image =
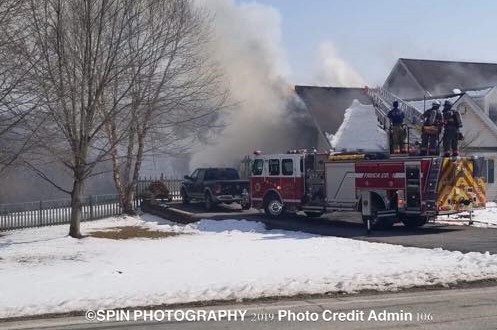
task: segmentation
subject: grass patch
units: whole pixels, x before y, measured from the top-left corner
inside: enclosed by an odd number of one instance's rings
[[[143,238],[156,239],[177,236],[181,233],[174,232],[170,232],[154,230],[150,230],[149,228],[137,226],[124,226],[122,227],[115,227],[109,228],[105,230],[99,231],[94,231],[88,234],[89,236],[97,238],[103,238],[108,239],[121,240],[137,238]]]

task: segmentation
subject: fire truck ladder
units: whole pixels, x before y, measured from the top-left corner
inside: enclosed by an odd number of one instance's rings
[[[381,128],[386,130],[387,124],[387,113],[391,110],[393,102],[396,101],[399,103],[399,107],[404,113],[405,117],[405,121],[409,129],[409,144],[413,144],[415,141],[420,141],[422,117],[418,110],[392,93],[381,87],[371,88],[365,87],[366,94],[371,97],[379,123]]]

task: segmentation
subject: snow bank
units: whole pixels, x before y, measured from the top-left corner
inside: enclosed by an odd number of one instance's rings
[[[387,136],[384,130],[378,128],[378,122],[373,105],[363,105],[358,100],[354,100],[349,108],[345,110],[344,120],[335,135],[327,135],[331,145],[336,151],[354,151],[360,149],[370,151],[385,151],[387,148]]]
[[[391,290],[419,285],[442,284],[483,279],[497,278],[497,256],[488,254],[451,252],[438,249],[432,250],[366,242],[334,237],[323,237],[304,233],[265,229],[262,223],[233,220],[220,221],[206,220],[186,226],[148,222],[129,217],[124,219],[115,218],[82,224],[83,232],[109,227],[129,225],[142,225],[159,230],[181,232],[186,234],[162,239],[138,239],[117,241],[93,238],[76,240],[66,236],[67,226],[57,226],[10,232],[0,239],[0,318],[34,314],[64,312],[78,310],[160,304],[180,303],[218,299],[238,299],[268,296],[331,292],[351,292],[364,289]],[[151,216],[145,216],[149,221],[159,221]]]

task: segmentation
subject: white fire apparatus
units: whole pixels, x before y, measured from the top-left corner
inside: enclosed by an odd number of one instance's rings
[[[263,209],[268,217],[278,217],[287,212],[304,211],[309,217],[317,217],[327,212],[340,211],[353,211],[360,212],[364,222],[372,228],[388,227],[397,222],[403,222],[406,226],[417,227],[424,225],[429,219],[441,214],[457,213],[485,207],[486,200],[484,179],[481,171],[483,160],[469,157],[446,158],[437,156],[418,156],[414,154],[394,155],[387,153],[366,153],[362,152],[338,153],[299,152],[295,151],[284,154],[267,154],[255,153],[252,160],[250,180],[250,199],[253,207]],[[382,90],[367,90],[374,100],[379,120],[384,119],[387,103],[392,100],[385,100],[386,96],[393,97]],[[413,109],[404,108],[405,113],[414,125],[417,116]],[[397,99],[404,106],[403,100]]]

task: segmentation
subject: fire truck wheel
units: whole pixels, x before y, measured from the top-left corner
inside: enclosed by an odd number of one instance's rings
[[[190,199],[188,197],[186,192],[184,188],[183,189],[182,187],[181,192],[182,203],[185,204],[185,205],[190,203]]]
[[[265,212],[266,215],[272,218],[276,218],[281,216],[284,212],[284,206],[282,202],[280,200],[275,194],[270,194],[272,195],[267,196],[264,208]]]
[[[405,226],[411,228],[420,227],[426,224],[428,219],[427,217],[419,216],[415,217],[407,217],[404,219],[402,221]]]
[[[319,217],[323,215],[323,212],[303,212],[307,215],[306,216],[310,217],[315,218]]]
[[[377,214],[374,210],[371,215],[372,216],[363,216],[363,222],[366,227],[368,226],[367,222],[369,218],[371,229],[380,229],[380,220],[377,216]]]
[[[375,230],[382,229],[387,229],[391,228],[394,224],[394,220],[393,222],[392,219],[386,218],[379,218],[376,211],[373,211],[370,217],[366,216],[363,216],[363,222],[366,227],[367,225],[367,221],[369,217],[370,221],[371,229],[377,229]]]

